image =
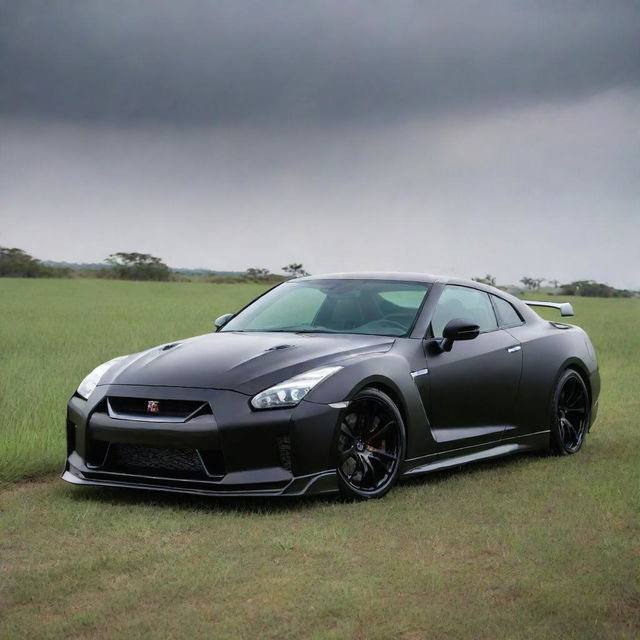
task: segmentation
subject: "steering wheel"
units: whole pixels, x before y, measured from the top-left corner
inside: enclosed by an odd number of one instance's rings
[[[409,328],[407,322],[403,323],[397,320],[393,320],[393,318],[397,318],[399,317],[406,321],[408,319],[410,325],[412,318],[412,314],[402,313],[395,313],[381,318],[386,321],[390,321],[395,324],[402,326],[405,330]]]
[[[389,325],[394,326],[403,331],[406,331],[407,329],[406,325],[400,323],[399,321],[391,320],[389,316],[369,322],[362,326],[381,325],[385,327],[391,326]]]

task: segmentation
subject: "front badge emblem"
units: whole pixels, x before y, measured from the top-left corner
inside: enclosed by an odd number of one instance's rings
[[[153,400],[148,400],[147,403],[147,412],[150,413],[159,413],[159,401]]]

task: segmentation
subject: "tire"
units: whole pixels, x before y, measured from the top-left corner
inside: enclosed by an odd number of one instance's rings
[[[553,396],[551,412],[552,420],[551,424],[550,447],[552,453],[562,456],[575,454],[581,449],[589,429],[590,417],[590,400],[588,391],[584,380],[575,370],[567,369],[561,375],[556,385]]]
[[[343,411],[339,419],[335,456],[337,476],[341,494],[348,498],[361,500],[379,498],[385,495],[397,481],[406,450],[406,431],[402,417],[397,407],[388,395],[377,389],[365,388],[357,394]]]

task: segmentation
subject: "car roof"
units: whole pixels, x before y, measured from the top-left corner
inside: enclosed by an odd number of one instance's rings
[[[293,278],[288,282],[303,282],[311,280],[394,280],[408,282],[423,282],[427,284],[456,284],[482,290],[512,301],[522,307],[526,306],[518,298],[503,290],[481,282],[450,276],[435,275],[431,273],[421,273],[414,271],[355,271],[344,273],[325,273],[312,276],[304,276],[300,278]]]
[[[335,273],[306,276],[294,279],[297,281],[322,280],[331,279],[348,279],[405,281],[431,283],[440,281],[440,277],[431,274],[415,272],[345,272],[341,273]]]
[[[472,280],[458,278],[450,276],[436,275],[427,273],[415,272],[346,272],[342,273],[335,273],[306,276],[300,278],[296,278],[295,281],[303,281],[333,279],[348,279],[402,281],[417,282],[432,284],[434,283],[466,285],[489,291],[497,291],[494,287],[488,286]]]

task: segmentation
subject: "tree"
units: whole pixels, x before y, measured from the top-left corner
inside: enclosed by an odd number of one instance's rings
[[[492,286],[496,287],[496,278],[490,274],[487,274],[483,277],[479,277],[473,278],[473,281]]]
[[[584,280],[580,281],[575,281],[571,283],[562,285],[562,295],[576,295],[588,297],[630,297],[633,295],[631,291],[624,289],[617,289],[606,284],[597,282],[592,280]]]
[[[301,277],[310,275],[304,268],[301,263],[291,263],[283,267],[282,268],[284,272],[289,274],[293,278]]]
[[[40,277],[49,277],[54,275],[54,271],[44,265],[21,249],[17,248],[0,247],[0,276],[9,277],[25,277],[29,278]]]
[[[559,288],[560,286],[560,281],[556,279],[547,280],[547,282],[555,289]]]
[[[537,278],[523,277],[520,281],[525,287],[527,289],[532,290],[539,290],[541,283],[545,280],[542,278]]]
[[[111,254],[104,262],[113,265],[113,271],[118,279],[135,280],[145,280],[166,281],[170,279],[171,272],[168,266],[162,262],[160,258],[147,254],[134,252],[130,253],[122,252]]]
[[[268,269],[264,268],[251,267],[246,270],[245,275],[248,279],[261,280],[268,278],[270,276],[270,272]]]

